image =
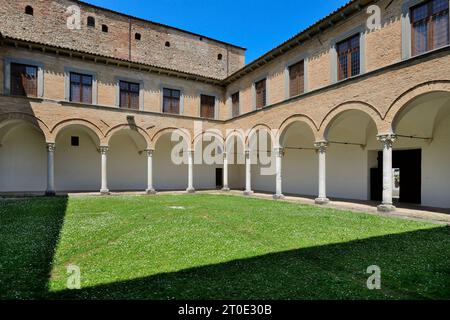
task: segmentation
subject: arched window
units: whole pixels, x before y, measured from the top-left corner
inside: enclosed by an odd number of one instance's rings
[[[218,60],[222,60],[223,57],[222,54],[218,54]]]
[[[87,26],[90,27],[95,27],[95,18],[91,16],[90,15],[87,19]]]
[[[26,6],[25,9],[25,14],[31,15],[35,14],[34,13],[33,7],[29,6]]]
[[[141,40],[141,34],[139,33],[135,33],[135,40]]]
[[[166,47],[170,47],[170,43],[168,40],[165,44]]]

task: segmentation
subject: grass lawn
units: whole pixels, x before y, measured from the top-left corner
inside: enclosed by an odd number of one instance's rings
[[[194,195],[176,195],[104,197],[63,197],[0,201],[0,299],[7,299],[79,299],[359,299],[432,299],[439,298],[450,299],[450,227],[425,223],[282,202],[232,196],[198,194]],[[66,288],[68,264],[78,265],[81,270],[81,290],[70,290]],[[381,268],[382,290],[367,290],[367,267],[377,265]]]

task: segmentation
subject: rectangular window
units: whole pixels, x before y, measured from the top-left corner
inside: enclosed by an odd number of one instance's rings
[[[255,83],[256,103],[256,109],[260,109],[266,106],[266,79],[264,79]]]
[[[304,62],[303,60],[289,67],[289,87],[290,97],[296,96],[301,94],[304,93]]]
[[[336,47],[338,59],[338,80],[343,80],[360,74],[360,33],[337,44]]]
[[[124,81],[120,81],[120,107],[122,108],[126,108],[139,110],[139,105],[140,85],[137,83],[128,82]]]
[[[239,92],[235,92],[231,97],[232,109],[232,117],[236,117],[239,116],[240,112],[239,108],[240,98]]]
[[[21,64],[15,63],[11,63],[11,84],[10,82],[11,90],[11,94],[19,96],[26,96],[37,97],[37,84],[38,68],[35,66]]]
[[[411,19],[412,41],[412,56],[417,55],[445,46],[449,44],[449,5],[448,0],[431,0],[412,8],[410,15]]]
[[[201,95],[201,105],[200,116],[203,118],[214,119],[215,117],[215,96]]]
[[[77,136],[71,136],[71,146],[78,146],[80,145],[79,141],[79,137]]]
[[[93,80],[91,75],[87,75],[76,73],[70,73],[70,101],[75,102],[91,104],[92,102],[92,84]]]
[[[180,114],[180,103],[181,91],[179,90],[170,89],[164,88],[163,91],[163,113]]]

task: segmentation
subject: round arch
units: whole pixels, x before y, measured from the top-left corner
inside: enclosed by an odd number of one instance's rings
[[[329,131],[334,122],[343,114],[350,111],[355,111],[364,113],[372,120],[375,125],[378,132],[382,132],[383,128],[383,121],[382,117],[380,113],[376,108],[369,104],[364,102],[358,101],[352,101],[343,103],[333,108],[323,119],[320,125],[319,131],[317,135],[317,141],[327,141]]]
[[[385,115],[385,122],[390,126],[386,130],[387,132],[390,131],[394,132],[395,123],[402,112],[411,102],[427,94],[434,93],[440,93],[438,92],[449,93],[450,91],[450,81],[446,80],[439,81],[435,81],[427,82],[423,83],[411,88],[403,93],[395,99],[388,109]]]
[[[118,132],[129,131],[136,133],[137,134],[131,134],[132,139],[133,139],[138,146],[140,143],[139,138],[140,136],[143,140],[145,145],[141,147],[145,149],[152,149],[152,143],[150,138],[148,134],[144,129],[140,127],[135,125],[125,124],[120,124],[113,127],[106,132],[105,137],[105,144],[108,145],[110,144],[110,141],[114,135],[116,135]]]
[[[46,142],[54,142],[54,139],[52,139],[51,132],[49,128],[45,123],[45,122],[31,114],[16,112],[12,112],[10,113],[4,113],[0,114],[0,128],[14,121],[23,121],[31,125],[43,134]]]
[[[56,141],[57,137],[64,131],[70,128],[79,127],[86,131],[93,141],[97,146],[101,145],[106,144],[105,137],[100,128],[93,123],[89,121],[82,119],[68,119],[62,121],[58,123],[53,127],[51,132],[53,141]]]
[[[264,124],[257,124],[250,129],[246,137],[245,144],[246,148],[250,147],[249,146],[250,140],[258,131],[262,131],[266,132],[269,136],[271,140],[272,145],[275,146],[278,142],[276,139],[276,137],[273,132],[273,131],[268,125]]]
[[[316,137],[318,130],[318,128],[312,119],[305,115],[298,114],[290,117],[283,121],[277,132],[277,140],[279,145],[281,146],[282,144],[283,137],[291,126],[297,123],[301,123],[306,125],[311,131],[315,137]]]
[[[189,149],[193,147],[190,133],[187,129],[183,129],[172,127],[168,127],[157,131],[151,138],[151,145],[153,149],[155,148],[157,143],[160,138],[166,134],[172,133],[175,132],[180,135],[187,144]]]

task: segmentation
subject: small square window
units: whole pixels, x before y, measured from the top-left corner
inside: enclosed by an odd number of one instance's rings
[[[72,136],[71,139],[71,146],[77,146],[78,148],[79,144],[79,137],[77,136]]]
[[[102,31],[106,33],[108,33],[108,26],[106,25],[102,25]]]
[[[141,34],[139,33],[135,33],[135,40],[141,40]]]

